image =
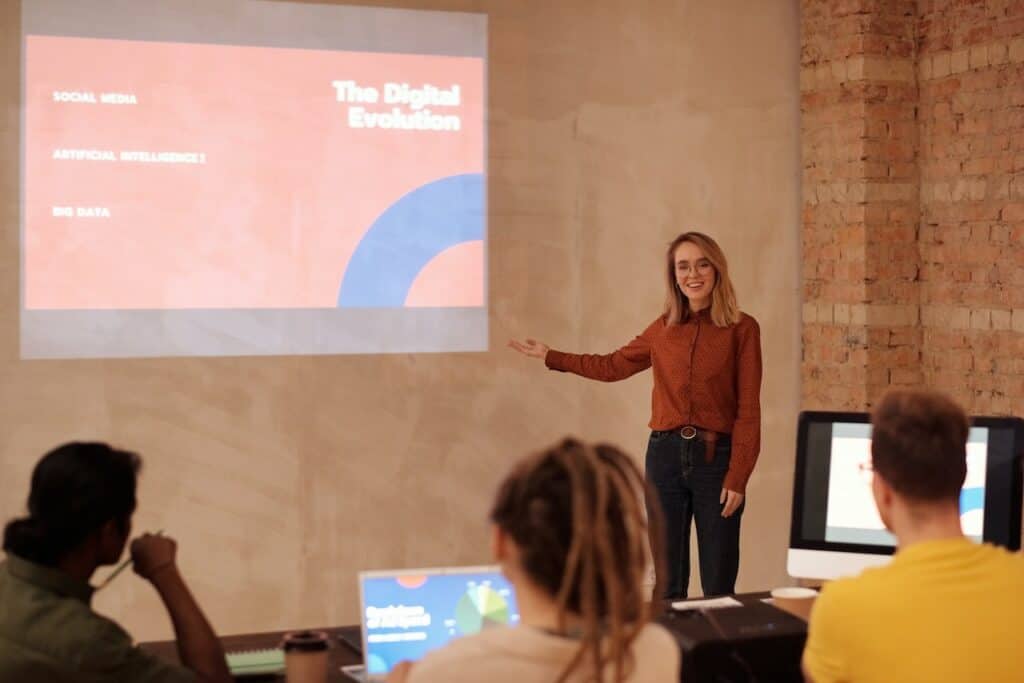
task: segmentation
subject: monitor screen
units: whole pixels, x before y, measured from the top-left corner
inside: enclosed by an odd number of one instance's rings
[[[457,568],[411,570],[396,572],[365,572],[360,575],[365,665],[368,676],[379,677],[388,673],[394,665],[404,660],[415,661],[457,637],[474,634],[484,629],[518,623],[519,616],[512,586],[496,567],[461,567]]]
[[[896,539],[885,529],[874,502],[871,489],[871,428],[869,415],[865,413],[829,413],[807,411],[800,415],[789,560],[790,575],[811,578],[831,578],[855,573],[866,567],[885,563],[895,549]],[[973,418],[967,445],[967,474],[960,498],[961,527],[967,537],[1013,548],[1020,547],[1021,488],[1018,456],[1021,450],[1021,421],[1015,418],[980,418]]]

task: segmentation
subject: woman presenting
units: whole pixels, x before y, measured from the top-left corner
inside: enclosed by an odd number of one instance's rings
[[[760,450],[760,391],[762,370],[759,326],[755,319],[739,310],[723,251],[711,237],[698,232],[686,232],[672,241],[666,252],[667,293],[665,311],[629,344],[608,355],[572,354],[554,350],[534,340],[510,341],[510,346],[531,357],[544,359],[548,368],[602,381],[619,381],[653,366],[651,433],[646,454],[646,477],[656,490],[664,513],[666,532],[664,566],[668,576],[657,576],[657,590],[667,599],[686,598],[690,571],[689,547],[691,521],[696,525],[701,583],[705,596],[734,593],[739,561],[739,534],[746,485]]]

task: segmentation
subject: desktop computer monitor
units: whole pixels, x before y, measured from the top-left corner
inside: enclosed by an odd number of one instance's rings
[[[887,563],[895,549],[895,538],[885,529],[875,506],[871,490],[871,425],[868,413],[819,412],[805,411],[799,417],[790,544],[787,562],[788,573],[795,578],[829,579],[856,574],[862,569]],[[972,417],[967,447],[967,474],[960,498],[961,524],[965,535],[979,542],[986,541],[1018,551],[1021,541],[1022,490],[1020,456],[1024,443],[1024,421],[1017,418]]]

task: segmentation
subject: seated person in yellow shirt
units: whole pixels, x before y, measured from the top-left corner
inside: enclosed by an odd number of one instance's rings
[[[569,439],[518,464],[504,480],[492,509],[494,555],[514,588],[521,621],[515,627],[490,629],[457,640],[429,654],[414,665],[401,664],[390,673],[389,683],[538,683],[600,681],[607,683],[679,683],[681,655],[673,637],[662,627],[650,622],[649,590],[644,587],[648,539],[644,507],[645,478],[629,457],[611,446],[591,446]],[[652,538],[660,540],[661,527],[655,510]]]
[[[88,583],[98,567],[117,563],[131,534],[131,518],[136,506],[136,481],[141,461],[137,454],[115,450],[102,443],[68,443],[44,455],[33,471],[28,505],[29,517],[11,521],[5,528],[3,542],[6,560],[0,567],[0,681],[63,683],[226,683],[231,681],[221,644],[179,574],[175,561],[176,545],[169,537],[145,535],[131,543],[131,554],[135,572],[155,586],[174,624],[182,667],[172,665],[135,647],[129,635],[114,622],[92,611],[90,604],[94,588]]]
[[[958,499],[966,474],[966,449],[969,427],[964,411],[950,399],[934,392],[891,390],[874,409],[872,442],[873,494],[883,523],[898,539],[898,550],[888,566],[864,571],[859,577],[826,584],[812,611],[803,662],[806,679],[815,683],[850,682],[948,683],[971,681],[995,683],[1023,680],[1020,619],[1024,611],[1024,557],[993,546],[975,543],[962,535]]]

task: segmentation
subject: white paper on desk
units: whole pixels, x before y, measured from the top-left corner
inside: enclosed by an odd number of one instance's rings
[[[676,610],[680,611],[700,609],[714,609],[736,607],[742,606],[742,603],[731,597],[723,597],[700,600],[678,601],[671,603],[671,607]]]

